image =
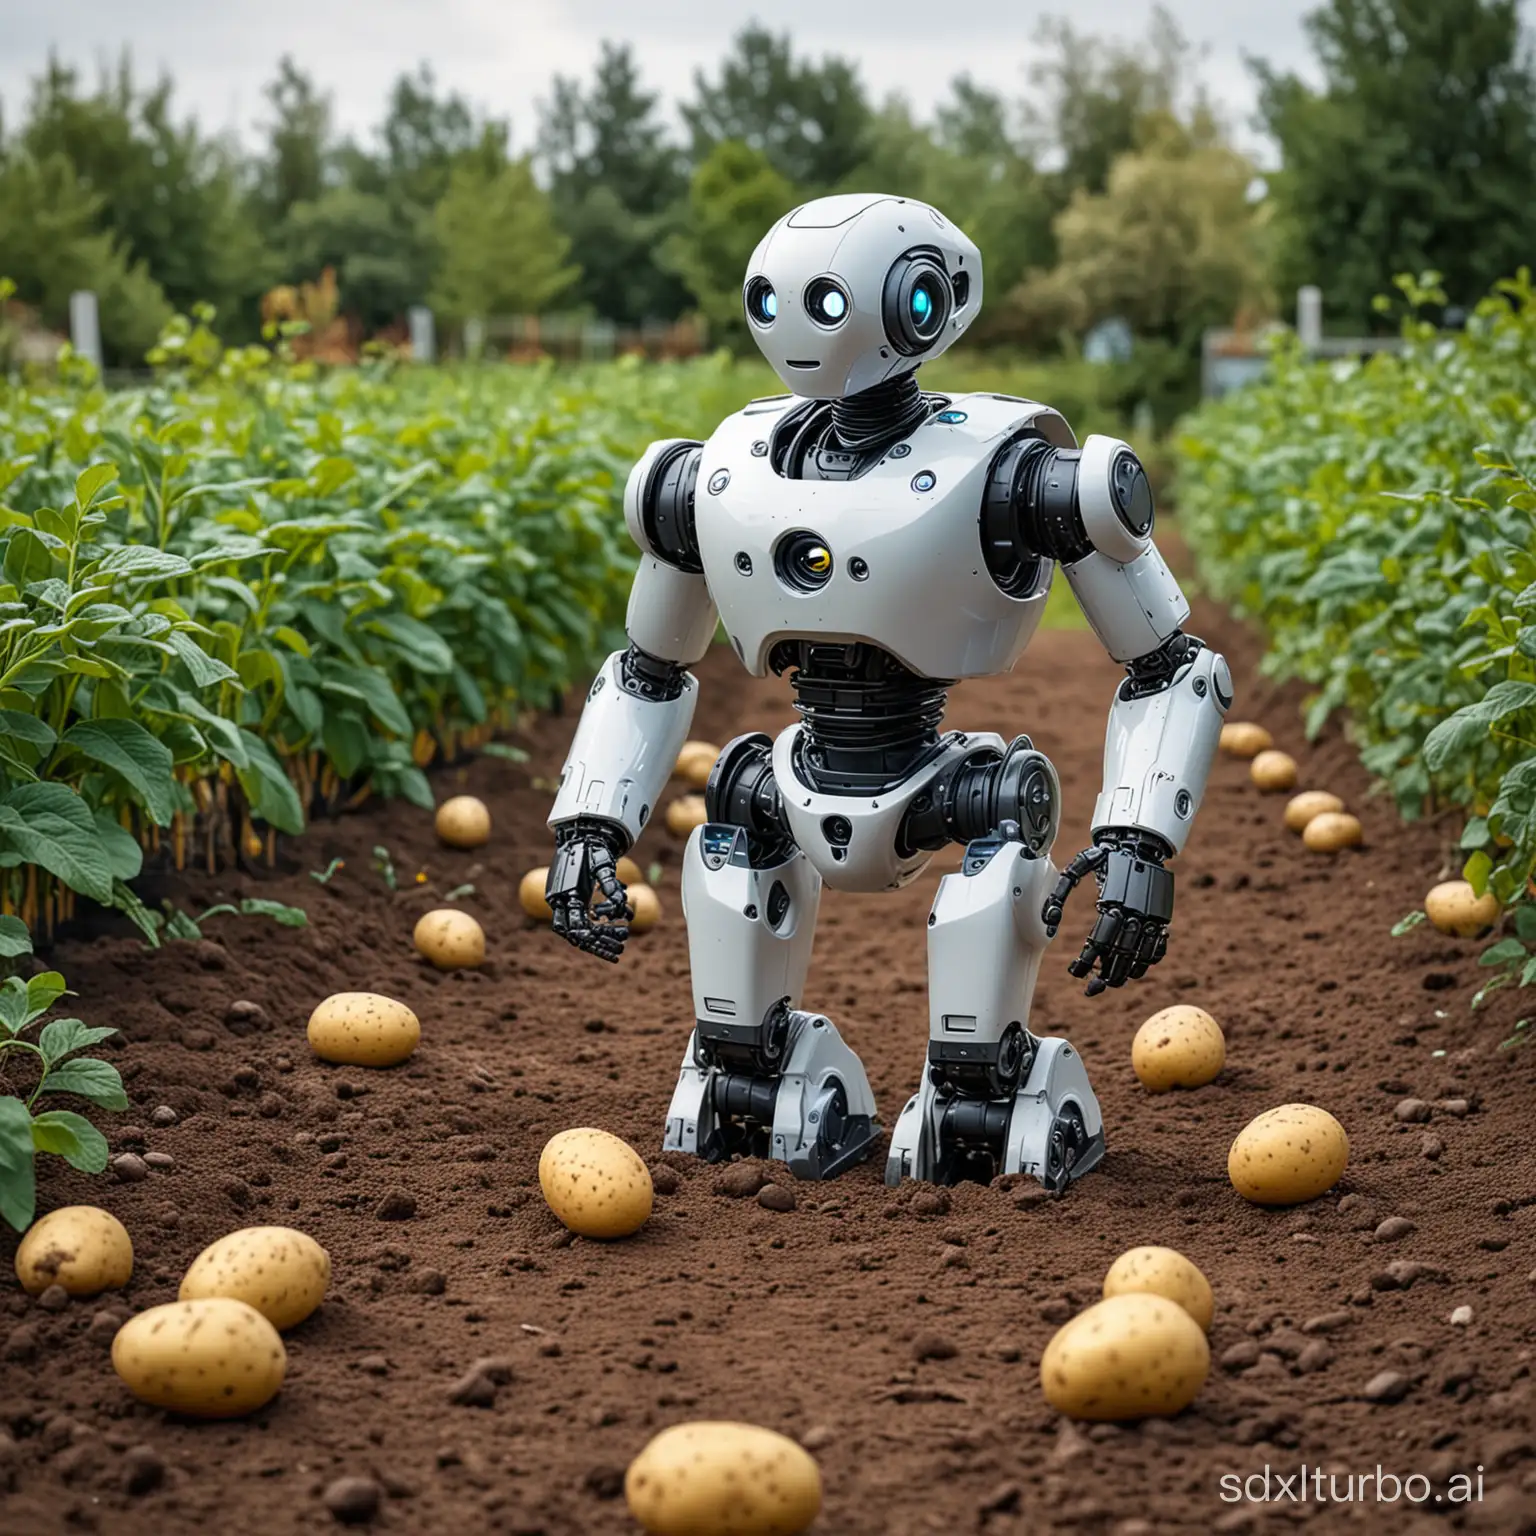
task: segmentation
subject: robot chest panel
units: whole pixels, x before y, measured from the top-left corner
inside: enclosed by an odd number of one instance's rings
[[[777,641],[801,637],[877,644],[922,676],[955,678],[995,674],[1011,667],[1037,625],[1045,591],[1020,599],[1000,592],[982,560],[979,517],[990,456],[949,452],[888,459],[857,480],[833,482],[791,481],[775,473],[766,457],[721,454],[707,444],[697,482],[695,519],[704,572],[727,632],[744,665],[757,676],[766,672],[769,653]]]

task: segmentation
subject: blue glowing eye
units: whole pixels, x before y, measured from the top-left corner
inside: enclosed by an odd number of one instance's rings
[[[763,298],[763,309],[767,316],[771,319],[776,317],[778,307],[776,294],[770,290]]]
[[[932,301],[926,289],[919,287],[912,293],[911,304],[912,310],[915,318],[921,321],[927,318],[932,306]]]
[[[846,311],[846,303],[841,293],[834,289],[828,291],[822,301],[823,311],[827,318],[833,320],[840,319]]]

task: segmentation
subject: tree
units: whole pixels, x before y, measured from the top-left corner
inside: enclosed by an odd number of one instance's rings
[[[1156,359],[1164,384],[1176,389],[1192,382],[1204,330],[1268,310],[1266,211],[1249,197],[1255,174],[1252,162],[1225,143],[1211,118],[1200,116],[1189,126],[1169,116],[1144,122],[1139,147],[1114,161],[1103,193],[1078,192],[1054,225],[1060,260],[1054,270],[1033,275],[1013,297],[1011,306],[1026,335],[1040,344],[1061,331],[1079,333],[1096,322],[1116,316],[1130,324],[1141,353]]]
[[[174,305],[183,310],[200,301],[211,302],[227,314],[244,308],[250,319],[267,270],[260,234],[246,209],[237,160],[230,147],[204,137],[193,122],[176,123],[172,113],[173,84],[165,77],[146,92],[137,87],[126,55],[112,75],[103,75],[94,94],[82,94],[76,74],[53,60],[34,85],[29,113],[19,138],[20,147],[41,164],[59,156],[68,161],[81,183],[95,194],[99,229],[113,233],[131,264],[140,261]]]
[[[678,312],[688,295],[676,276],[657,263],[654,252],[676,225],[687,182],[682,153],[667,138],[655,94],[642,89],[630,48],[605,43],[589,90],[568,77],[556,76],[550,100],[541,106],[537,156],[548,177],[555,216],[582,274],[573,296],[607,318],[629,323]]]
[[[294,204],[315,202],[333,179],[330,172],[334,149],[330,98],[319,93],[310,77],[299,69],[287,54],[280,60],[278,77],[263,91],[276,117],[267,129],[267,152],[259,166],[256,200],[269,227],[285,218]]]
[[[793,186],[775,169],[764,152],[734,140],[718,144],[692,174],[684,226],[669,239],[662,257],[683,279],[701,312],[721,340],[740,347],[748,341],[741,294],[745,271],[755,247],[773,223],[800,201]]]
[[[1278,276],[1288,289],[1306,281],[1321,285],[1330,319],[1358,328],[1370,325],[1373,299],[1399,271],[1439,270],[1451,301],[1470,307],[1498,279],[1531,260],[1536,229],[1536,72],[1522,34],[1517,0],[1330,0],[1306,21],[1324,75],[1321,90],[1257,63],[1262,117],[1279,148],[1282,168],[1270,180],[1280,225]]]
[[[108,362],[130,366],[139,365],[173,311],[142,261],[132,262],[117,237],[100,227],[104,199],[84,185],[70,161],[58,153],[40,161],[25,151],[11,150],[0,161],[0,275],[14,280],[19,300],[37,309],[45,322],[56,330],[67,331],[70,293],[84,288],[97,294],[104,354]]]
[[[466,160],[455,167],[434,215],[434,228],[443,256],[431,302],[434,309],[453,322],[478,317],[540,314],[578,278],[580,272],[565,261],[570,243],[554,226],[549,200],[535,182],[527,159],[518,159],[494,169]]]
[[[343,185],[323,192],[317,199],[297,203],[290,209],[282,231],[285,276],[290,280],[318,277],[327,267],[336,271],[343,309],[373,330],[398,320],[410,305],[421,301],[424,290],[418,278],[424,263],[418,234],[407,238],[386,198]]]
[[[812,197],[841,183],[858,164],[870,109],[854,64],[829,56],[816,63],[795,58],[789,35],[777,36],[757,24],[742,30],[713,82],[700,70],[694,76],[695,100],[680,107],[692,136],[694,161],[700,164],[721,143],[735,140],[761,152],[780,175]]]

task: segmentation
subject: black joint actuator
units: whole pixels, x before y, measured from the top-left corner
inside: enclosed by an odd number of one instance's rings
[[[651,469],[641,495],[641,520],[648,543],[658,559],[682,571],[697,574],[703,570],[695,528],[695,491],[702,455],[702,443],[684,442],[674,445],[660,455]]]
[[[1099,899],[1101,904],[1115,904],[1164,923],[1170,921],[1173,911],[1174,875],[1155,860],[1138,856],[1136,852],[1124,847],[1113,847],[1106,861]]]

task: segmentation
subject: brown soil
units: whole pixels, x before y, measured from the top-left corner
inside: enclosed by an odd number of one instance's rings
[[[1233,658],[1243,716],[1261,718],[1301,760],[1303,783],[1339,791],[1365,821],[1366,848],[1336,858],[1307,854],[1237,761],[1220,760],[1180,877],[1171,955],[1146,981],[1090,1001],[1064,969],[1092,915],[1082,894],[1043,978],[1036,1027],[1069,1035],[1086,1057],[1105,1111],[1110,1149],[1103,1167],[1054,1203],[1027,1188],[885,1189],[879,1159],[827,1186],[798,1186],[789,1213],[721,1193],[719,1170],[677,1159],[643,1233],[614,1245],[568,1239],[539,1199],[536,1159],[553,1132],[588,1123],[620,1133],[653,1160],[690,1012],[676,842],[658,827],[640,852],[660,863],[665,919],[614,968],[581,958],[519,913],[517,879],[548,856],[543,818],[571,719],[539,722],[526,767],[489,757],[439,776],[439,794],[468,790],[490,803],[496,835],[482,852],[444,851],[421,812],[380,806],[314,831],[289,872],[258,882],[188,876],[173,887],[188,904],[255,892],[306,906],[308,930],[216,917],[210,939],[149,954],[127,937],[68,942],[56,953],[89,1022],[117,1024],[134,1111],[116,1118],[113,1148],[168,1152],[175,1166],[136,1183],[84,1179],[49,1161],[42,1205],[99,1201],[127,1222],[138,1252],[130,1291],[50,1313],[18,1293],[5,1298],[0,1356],[0,1530],[304,1533],[330,1526],[323,1490],[350,1474],[382,1484],[381,1529],[591,1536],[632,1531],[619,1491],[622,1469],[656,1429],[683,1418],[746,1418],[806,1439],[824,1470],[826,1536],[1233,1530],[1305,1520],[1316,1530],[1531,1530],[1536,1503],[1536,1416],[1531,1377],[1536,1188],[1531,1126],[1536,1053],[1498,1051],[1519,1011],[1507,992],[1471,1016],[1478,946],[1420,930],[1394,941],[1387,931],[1448,868],[1450,825],[1401,828],[1337,733],[1308,749],[1297,726],[1297,695],[1257,681],[1254,642],[1221,616],[1201,610],[1196,626]],[[109,1368],[110,1315],[171,1300],[187,1263],[216,1235],[257,1222],[297,1225],[331,1250],[335,1283],[321,1312],[289,1335],[290,1377],[274,1404],[245,1423],[187,1423],[135,1403]],[[1056,1324],[1091,1301],[1118,1253],[1146,1241],[1176,1246],[1202,1265],[1217,1293],[1211,1378],[1190,1411],[1136,1427],[1071,1426],[1042,1402],[1037,1361]],[[887,1122],[917,1082],[925,1052],[923,918],[946,860],[899,896],[827,898],[808,1001],[833,1015],[864,1059]],[[1059,766],[1069,804],[1058,860],[1081,845],[1097,785],[1105,708],[1118,674],[1085,631],[1043,634],[1015,677],[956,691],[950,724],[1031,733]],[[1253,1114],[1295,1099],[1325,1105],[1348,1127],[1354,1157],[1338,1191],[1292,1212],[1248,1207],[1225,1180],[1227,1145]],[[1433,1477],[1483,1467],[1483,1502],[1429,1507],[1224,1503],[1222,1474],[1292,1473],[1301,1465]],[[409,1065],[382,1073],[319,1064],[302,1033],[316,1001],[346,988],[385,991],[417,1010],[425,1039]],[[1225,1026],[1230,1065],[1209,1089],[1150,1098],[1131,1075],[1128,1042],[1142,1018],[1173,1001],[1199,1002]],[[492,955],[481,972],[438,975],[413,957],[409,932],[429,901],[468,880]],[[716,740],[790,719],[783,683],[743,681],[724,651],[708,659],[696,734]],[[512,1375],[488,1408],[451,1404],[450,1388],[481,1357],[503,1358]],[[402,883],[392,895],[369,855],[387,845]],[[1366,1384],[1390,1371],[1401,1400],[1369,1402]],[[263,1028],[226,1010],[239,1000],[260,1004]],[[337,855],[347,863],[325,886],[308,877]],[[1375,1235],[1388,1216],[1412,1224],[1396,1241]],[[1429,1105],[1427,1122],[1398,1118],[1409,1097]],[[1388,1269],[1404,1261],[1424,1267],[1407,1288]]]

